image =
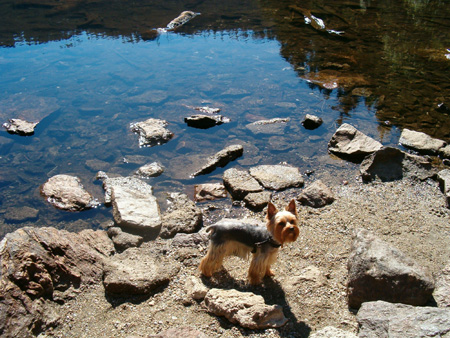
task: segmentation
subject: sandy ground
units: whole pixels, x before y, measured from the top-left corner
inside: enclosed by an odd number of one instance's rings
[[[201,303],[187,298],[184,286],[186,278],[193,275],[198,276],[197,266],[205,251],[204,247],[179,250],[171,248],[168,241],[158,240],[144,244],[140,250],[152,250],[156,254],[165,252],[181,263],[181,271],[167,286],[146,297],[125,297],[121,299],[106,297],[102,285],[93,286],[62,306],[56,305],[55,309],[61,318],[59,327],[40,335],[46,337],[146,337],[172,327],[191,326],[212,337],[306,337],[313,332],[330,325],[352,332],[357,332],[357,325],[354,313],[348,309],[346,299],[347,262],[351,247],[353,230],[357,228],[367,228],[426,267],[436,276],[450,259],[450,213],[436,182],[419,182],[401,181],[385,183],[363,184],[354,181],[347,185],[339,184],[331,186],[337,200],[332,205],[319,209],[298,206],[301,217],[301,233],[298,241],[283,248],[274,267],[276,276],[265,280],[264,285],[256,287],[248,286],[245,281],[248,264],[237,258],[231,258],[225,262],[225,269],[204,282],[208,287],[233,288],[262,295],[267,303],[281,305],[289,321],[282,329],[248,330],[206,312]],[[205,222],[211,222],[222,216],[233,217],[247,216],[263,220],[263,212],[254,214],[239,206],[225,210],[205,212]],[[281,207],[292,197],[298,194],[298,189],[275,194],[273,201]],[[318,267],[322,278],[300,278],[310,266]]]

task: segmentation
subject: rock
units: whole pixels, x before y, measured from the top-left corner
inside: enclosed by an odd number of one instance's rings
[[[168,92],[164,90],[149,90],[145,92],[144,93],[127,98],[126,101],[133,104],[144,104],[142,105],[151,104],[158,104],[166,100],[167,100],[168,96]]]
[[[309,206],[314,208],[318,208],[323,207],[330,204],[334,202],[335,199],[331,189],[326,186],[321,180],[317,180],[309,186],[303,190],[301,194],[296,198],[301,204]]]
[[[357,319],[359,326],[359,332],[358,337],[363,338],[394,338],[417,337],[447,337],[450,330],[450,308],[418,307],[401,304],[393,304],[382,301],[375,302],[368,302],[363,304],[357,314]]]
[[[174,134],[172,132],[165,128],[168,124],[168,122],[164,120],[151,118],[147,120],[142,122],[138,122],[130,125],[131,130],[139,135],[139,146],[141,147],[146,146],[151,147],[156,145],[160,145],[167,142],[172,138]]]
[[[39,214],[39,210],[29,207],[26,206],[22,207],[11,207],[7,208],[5,213],[4,216],[5,221],[12,223],[19,223],[29,221],[33,221],[37,219]]]
[[[304,182],[303,178],[298,168],[288,166],[280,165],[261,165],[254,167],[250,168],[249,173],[264,187],[268,189],[275,190],[281,190],[293,187],[299,187],[303,186]]]
[[[265,208],[270,200],[272,196],[272,192],[267,191],[264,191],[260,192],[250,193],[245,196],[243,200],[247,208],[248,208],[255,211],[259,211]]]
[[[302,76],[307,81],[317,85],[324,89],[331,90],[335,89],[339,87],[344,89],[345,91],[350,92],[353,88],[358,87],[363,87],[369,85],[368,81],[364,79],[362,75],[358,74],[351,74],[344,72],[336,70],[329,69],[325,69],[320,71],[308,73]]]
[[[357,337],[354,333],[342,330],[331,326],[328,326],[312,334],[308,337],[313,338],[357,338]]]
[[[187,195],[180,193],[172,193],[169,197],[170,206],[167,211],[163,214],[162,221],[162,226],[160,234],[160,238],[172,238],[178,233],[191,233],[196,232],[203,226],[203,215],[201,209],[197,208],[194,202],[189,199]]]
[[[290,118],[273,118],[275,119],[257,121],[249,124],[246,127],[255,134],[274,134],[279,135],[283,134],[288,122],[290,121]]]
[[[57,321],[57,315],[48,312],[46,303],[52,301],[62,302],[73,296],[73,291],[87,285],[101,282],[103,275],[103,267],[104,263],[114,251],[113,244],[104,231],[83,230],[79,234],[53,228],[40,228],[24,227],[12,233],[7,234],[0,243],[0,331],[3,337],[34,337],[33,330],[44,330],[50,326],[54,326]]]
[[[444,193],[446,200],[446,204],[449,209],[450,207],[450,169],[444,169],[439,172],[437,176],[437,179],[439,183],[441,191]]]
[[[302,122],[302,125],[307,129],[312,130],[318,128],[321,124],[322,126],[323,121],[322,119],[318,117],[313,115],[307,114]]]
[[[348,260],[348,281],[347,290],[349,306],[352,308],[359,308],[362,303],[372,301],[381,300],[418,306],[423,306],[428,302],[434,289],[434,285],[432,277],[426,270],[413,260],[395,248],[384,242],[368,231],[363,229],[360,229],[356,231],[353,241],[352,251]]]
[[[110,227],[107,231],[108,235],[112,240],[117,251],[120,252],[132,247],[139,247],[143,242],[144,238],[141,236],[128,233],[122,231],[121,227]]]
[[[441,273],[436,280],[436,287],[434,291],[433,296],[436,302],[439,307],[446,307],[450,308],[450,261],[444,268]]]
[[[447,159],[450,159],[450,145],[446,145],[446,146],[440,149],[439,152],[441,156]]]
[[[207,129],[217,125],[220,125],[224,123],[229,123],[230,121],[231,120],[221,115],[211,115],[197,114],[191,116],[184,119],[185,123],[187,123],[188,126],[201,129]]]
[[[220,151],[213,156],[209,157],[207,164],[193,174],[192,175],[193,177],[201,175],[210,173],[218,167],[224,167],[230,162],[234,160],[243,155],[243,145],[231,145]]]
[[[220,183],[209,183],[205,184],[201,184],[195,185],[194,190],[194,197],[195,201],[200,202],[202,202],[208,200],[213,200],[227,197],[227,193],[224,185]]]
[[[178,328],[173,328],[163,331],[159,334],[153,335],[148,336],[148,338],[209,338],[208,336],[194,328],[188,327],[180,327]]]
[[[203,232],[204,233],[196,233],[188,234],[180,233],[176,234],[171,243],[172,247],[177,248],[187,247],[196,248],[201,245],[206,245],[208,242],[208,236],[207,234]]]
[[[415,179],[424,180],[432,177],[436,174],[436,170],[434,169],[430,160],[423,157],[409,154],[400,150],[400,149],[389,147],[384,147],[368,156],[363,160],[360,166],[360,170],[363,180],[368,181],[376,180],[387,181],[399,180],[406,177]]]
[[[91,170],[93,171],[97,171],[108,170],[111,166],[111,164],[105,161],[100,160],[96,159],[92,159],[94,160],[86,160],[85,163],[86,167]]]
[[[241,200],[249,193],[258,192],[263,191],[263,187],[259,184],[257,180],[250,175],[247,171],[238,170],[234,168],[232,168],[225,171],[223,177],[224,184],[227,189],[230,193],[235,199]]]
[[[415,150],[421,153],[427,154],[431,154],[433,155],[438,153],[441,148],[443,148],[446,144],[444,141],[437,139],[431,137],[425,133],[413,131],[405,128],[402,132],[399,141],[400,144],[404,146]]]
[[[203,300],[205,297],[208,291],[208,289],[202,282],[199,278],[194,276],[191,276],[187,278],[185,285],[186,292],[188,296],[196,300]]]
[[[360,132],[354,127],[346,123],[345,123],[340,126],[332,137],[328,144],[328,150],[333,153],[351,160],[360,161],[366,156],[382,148],[382,144],[377,141]]]
[[[281,327],[287,322],[287,318],[283,315],[282,307],[278,305],[266,305],[262,296],[256,295],[250,292],[240,292],[236,290],[224,290],[212,288],[206,295],[204,301],[208,312],[227,318],[230,322],[239,324],[240,326],[252,329],[261,329],[277,327]]]
[[[288,288],[294,290],[298,288],[298,285],[304,285],[305,283],[309,283],[315,287],[319,287],[323,286],[327,284],[327,278],[321,270],[315,266],[308,266],[302,270],[300,275],[296,276],[289,277]]]
[[[34,134],[34,130],[35,128],[38,123],[35,123],[26,121],[19,119],[10,119],[9,122],[3,124],[3,126],[9,133],[13,134],[17,134],[25,136]]]
[[[141,177],[155,177],[159,176],[164,172],[164,168],[160,163],[156,162],[153,162],[142,166],[136,171],[136,175],[140,176]]]
[[[123,229],[127,229],[148,232],[159,232],[162,223],[159,205],[156,199],[153,195],[153,187],[136,178],[130,177],[118,177],[116,178],[108,178],[103,181],[103,185],[105,192],[105,203],[108,199],[109,194],[113,208],[114,223]]]
[[[79,211],[91,208],[99,204],[92,196],[92,195],[85,190],[78,177],[67,175],[57,175],[48,179],[41,187],[41,194],[48,199],[46,200],[57,208],[70,211]]]
[[[121,253],[113,256],[105,268],[105,273],[103,281],[106,293],[112,295],[146,295],[150,293],[160,286],[168,284],[171,279],[177,274],[180,267],[176,261],[169,260],[166,255],[156,255],[150,252],[140,250],[137,248],[131,248]]]

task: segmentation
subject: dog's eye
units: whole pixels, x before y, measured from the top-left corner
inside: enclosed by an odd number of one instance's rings
[[[279,225],[283,227],[287,224],[284,222],[280,222]]]

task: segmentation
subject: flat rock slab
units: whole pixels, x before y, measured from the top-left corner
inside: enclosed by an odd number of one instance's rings
[[[259,192],[263,191],[263,187],[259,184],[257,180],[246,171],[236,169],[232,168],[225,171],[223,177],[224,184],[225,186],[233,197],[233,198],[241,200],[249,193]]]
[[[262,165],[250,168],[249,173],[263,186],[268,189],[275,190],[281,190],[293,187],[300,187],[304,185],[304,180],[298,168],[288,166],[280,165]]]
[[[41,186],[41,193],[47,200],[50,203],[57,208],[70,211],[79,211],[91,208],[99,204],[90,193],[85,190],[79,178],[74,176],[66,175],[60,174],[62,175],[57,175],[50,178]]]
[[[357,314],[357,319],[359,326],[359,332],[358,337],[363,338],[388,338],[437,337],[448,337],[450,330],[450,308],[417,307],[401,304],[394,304],[381,301],[369,302],[363,304]]]
[[[310,185],[301,192],[297,199],[301,204],[313,207],[314,208],[320,208],[330,204],[335,201],[335,197],[330,188],[325,185],[321,180],[317,180]]]
[[[349,306],[352,308],[358,308],[365,302],[381,300],[418,306],[423,306],[428,302],[434,289],[434,283],[431,274],[424,268],[412,259],[404,255],[402,252],[376,237],[373,233],[363,229],[360,229],[355,231],[352,250],[348,260],[348,281],[347,290]]]
[[[139,147],[150,147],[162,144],[168,142],[172,138],[174,134],[169,130],[165,127],[169,124],[167,121],[159,119],[150,118],[148,120],[131,124],[130,127],[131,130],[139,135]]]
[[[153,196],[153,187],[137,178],[131,177],[119,177],[117,178],[108,178],[104,180],[103,185],[105,192],[105,201],[110,199],[113,207],[113,215],[115,224],[124,229],[129,229],[141,231],[159,231],[162,223],[160,209],[156,197]]]
[[[144,251],[137,248],[131,248],[121,253],[116,255],[111,258],[106,267],[103,283],[107,294],[116,295],[147,295],[160,286],[167,284],[179,271],[179,264],[173,260],[169,260],[165,255],[156,255],[153,253]]]
[[[193,177],[210,173],[218,167],[224,167],[230,162],[242,156],[243,154],[243,145],[231,145],[218,152],[207,160],[207,163],[203,167],[192,174],[192,178]]]
[[[426,134],[421,132],[414,131],[407,129],[403,129],[399,141],[400,144],[408,148],[410,148],[422,153],[429,154],[437,154],[441,148],[445,147],[446,143],[441,140],[433,138]]]
[[[246,127],[255,134],[274,134],[278,135],[283,134],[287,125],[291,118],[273,118],[275,119],[263,120],[258,121],[248,124]]]
[[[197,207],[194,202],[190,200],[186,194],[178,193],[170,193],[168,200],[170,205],[167,211],[162,215],[162,226],[160,234],[160,238],[172,238],[178,233],[193,233],[198,231],[203,226],[203,215],[201,209]]]
[[[24,136],[29,135],[33,135],[34,133],[35,128],[38,123],[29,122],[21,119],[10,119],[9,122],[3,124],[3,126],[9,133],[22,135]]]
[[[206,295],[204,301],[208,312],[212,313],[218,316],[223,316],[233,323],[239,324],[240,326],[252,329],[261,329],[279,327],[283,326],[287,322],[287,318],[283,315],[282,307],[278,305],[266,305],[263,297],[249,292],[241,292],[234,290],[210,289]]]
[[[360,161],[366,156],[382,148],[381,143],[364,134],[349,124],[344,123],[335,132],[328,144],[328,150],[333,153],[351,160]]]

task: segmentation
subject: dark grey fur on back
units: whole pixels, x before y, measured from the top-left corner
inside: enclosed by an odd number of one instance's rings
[[[222,225],[218,224],[210,226],[208,230],[212,232],[210,240],[215,244],[218,245],[222,244],[226,241],[230,241],[230,240],[239,242],[250,247],[254,247],[258,243],[269,241],[271,239],[271,235],[265,227],[248,224]]]

